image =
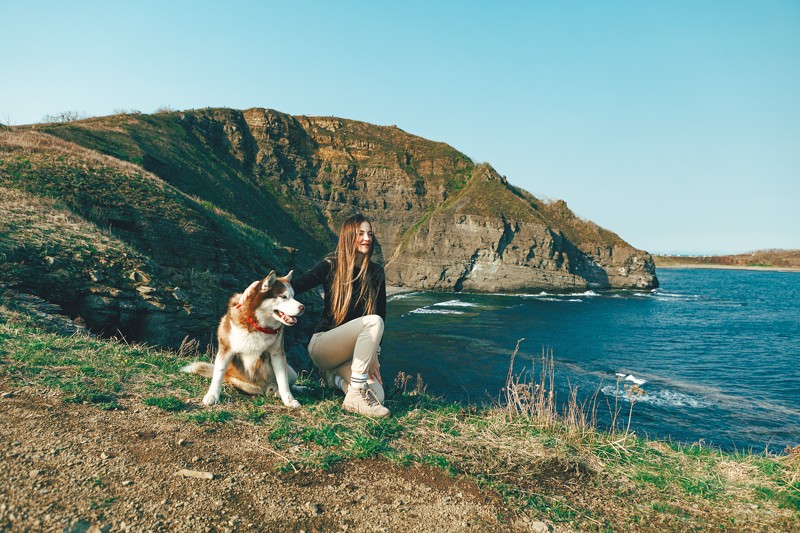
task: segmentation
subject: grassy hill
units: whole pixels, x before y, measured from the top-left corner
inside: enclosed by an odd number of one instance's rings
[[[272,267],[285,272],[294,261],[294,251],[283,246],[261,226],[253,227],[210,202],[186,194],[141,167],[38,132],[15,129],[0,132],[0,188],[3,208],[0,212],[0,280],[7,286],[30,292],[60,306],[72,317],[80,316],[92,329],[114,335],[118,330],[129,337],[167,345],[177,345],[187,335],[209,335],[230,293],[241,289],[243,281],[262,278]]]

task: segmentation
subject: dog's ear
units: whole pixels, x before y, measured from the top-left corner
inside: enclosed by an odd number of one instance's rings
[[[290,284],[293,272],[293,270],[292,269],[289,273],[284,276],[285,281]]]
[[[276,280],[276,274],[273,269],[269,274],[263,281],[261,287],[261,292],[268,292]]]
[[[242,305],[247,299],[252,297],[257,290],[259,290],[259,286],[262,282],[260,280],[252,283],[245,291],[240,298],[239,304]]]

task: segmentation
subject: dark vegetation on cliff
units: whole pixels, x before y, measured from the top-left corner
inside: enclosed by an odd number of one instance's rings
[[[490,291],[567,290],[590,288],[648,289],[658,285],[651,256],[630,246],[615,234],[576,217],[562,201],[546,203],[509,184],[487,164],[477,164],[448,145],[423,139],[398,129],[331,117],[290,116],[271,110],[207,109],[149,115],[125,114],[67,122],[8,128],[0,131],[0,187],[3,193],[0,281],[9,288],[33,294],[61,307],[70,317],[80,316],[92,330],[174,347],[187,335],[207,341],[228,296],[273,269],[305,269],[334,248],[336,231],[342,219],[360,211],[374,219],[389,283],[418,289]]]

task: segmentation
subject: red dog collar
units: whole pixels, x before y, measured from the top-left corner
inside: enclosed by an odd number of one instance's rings
[[[246,315],[245,317],[250,324],[257,330],[263,333],[268,334],[276,334],[280,332],[282,328],[280,325],[277,329],[269,328],[270,327],[263,328],[258,325],[252,318]],[[237,305],[237,309],[241,308],[241,304]]]

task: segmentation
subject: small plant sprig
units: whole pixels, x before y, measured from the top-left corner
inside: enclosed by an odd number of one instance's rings
[[[401,370],[395,378],[394,383],[395,388],[400,392],[404,394],[408,393],[409,395],[416,396],[424,396],[427,392],[427,384],[424,384],[423,379],[420,373],[417,374],[414,388],[411,392],[407,392],[407,388],[413,376],[402,371]]]
[[[647,395],[647,392],[638,385],[636,384],[631,386],[625,385],[624,389],[630,403],[629,414],[627,422],[625,434],[629,433],[633,409],[639,397]]]

